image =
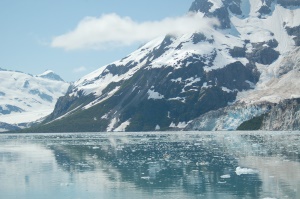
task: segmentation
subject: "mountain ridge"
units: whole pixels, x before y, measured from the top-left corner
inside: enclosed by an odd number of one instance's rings
[[[58,75],[53,71],[51,70],[46,70],[45,72],[39,75],[36,76],[39,77],[45,78],[51,80],[60,81],[64,82],[64,80]]]
[[[70,84],[59,80],[53,80],[43,77],[43,76],[27,74],[19,71],[14,71],[2,69],[0,71],[1,86],[0,91],[0,125],[1,131],[18,129],[28,127],[34,122],[40,120],[50,114],[53,110],[55,104],[58,97],[65,94]],[[56,74],[53,71],[52,74]]]
[[[290,85],[289,76],[298,69],[287,66],[299,62],[296,58],[298,53],[297,48],[300,35],[298,30],[300,22],[295,19],[300,16],[299,1],[245,0],[224,1],[214,0],[195,0],[190,9],[193,15],[199,13],[208,19],[219,18],[220,24],[198,32],[193,32],[178,36],[169,35],[155,39],[124,58],[111,64],[105,66],[85,76],[76,82],[64,97],[59,98],[54,111],[35,131],[143,131],[183,129],[204,117],[212,111],[218,111],[227,107],[231,110],[235,110],[235,106],[239,106],[242,113],[246,107],[256,107],[260,110],[241,118],[233,128],[221,130],[234,130],[244,121],[265,113],[269,104],[274,103],[300,95],[296,85],[293,95],[283,95],[276,99],[276,92],[268,94],[268,88],[276,88]],[[279,95],[284,94],[284,89],[277,89]],[[294,54],[292,59],[288,58],[290,54]],[[289,64],[288,60],[295,60]],[[245,107],[238,105],[245,103]]]

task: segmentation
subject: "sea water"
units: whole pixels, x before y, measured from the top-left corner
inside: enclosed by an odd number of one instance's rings
[[[149,132],[147,133],[84,133],[42,134],[0,134],[0,198],[7,199],[16,198],[45,199],[49,198],[78,199],[101,198],[105,199],[118,198],[142,199],[153,198],[158,199],[162,198],[183,199],[187,198],[220,199],[232,199],[285,198],[300,199],[300,132]]]

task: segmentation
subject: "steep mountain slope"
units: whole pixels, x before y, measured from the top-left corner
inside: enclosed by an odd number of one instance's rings
[[[220,23],[204,30],[193,32],[178,36],[170,35],[153,40],[123,59],[103,67],[75,82],[74,87],[63,97],[59,99],[54,111],[35,131],[137,131],[164,130],[180,128],[184,128],[189,124],[195,124],[206,114],[224,107],[228,110],[234,110],[238,106],[239,112],[243,113],[244,109],[252,110],[251,106],[263,107],[252,116],[251,112],[229,128],[234,129],[245,120],[268,111],[268,104],[300,95],[298,80],[294,64],[297,60],[300,34],[300,17],[299,0],[284,1],[266,0],[195,0],[190,9],[190,14],[200,15],[206,19],[218,19]],[[296,79],[293,90],[287,89]],[[195,125],[189,128],[194,129]]]
[[[63,82],[61,78],[52,71],[47,71],[41,75],[34,76],[20,72],[8,71],[0,68],[0,77],[1,81],[0,94],[0,125],[1,131],[10,130],[14,130],[19,127],[21,128],[26,127],[31,123],[44,117],[50,114],[53,110],[58,97],[62,96],[66,93],[70,83]],[[51,78],[56,76],[56,79]]]
[[[279,60],[276,64],[269,66],[269,68],[262,73],[265,77],[268,76],[265,81],[261,76],[261,79],[253,90],[245,91],[238,94],[236,102],[234,105],[221,109],[216,112],[210,112],[201,116],[201,117],[194,120],[185,130],[235,130],[244,122],[249,120],[252,121],[252,118],[256,119],[262,115],[265,115],[264,119],[257,129],[266,130],[295,130],[300,129],[300,126],[296,124],[300,119],[298,115],[298,109],[288,105],[283,112],[281,107],[285,107],[287,103],[298,104],[298,100],[295,98],[300,98],[300,48],[296,47],[287,55]],[[244,130],[253,130],[248,123],[247,128],[241,128]],[[285,117],[288,115],[293,115],[293,117]],[[276,113],[276,117],[272,116]],[[266,125],[268,122],[268,128]]]

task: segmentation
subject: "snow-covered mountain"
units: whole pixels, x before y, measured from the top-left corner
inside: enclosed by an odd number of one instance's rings
[[[170,35],[153,40],[121,60],[100,68],[77,81],[65,96],[59,99],[54,111],[37,130],[46,131],[136,131],[181,129],[189,125],[189,129],[234,130],[245,121],[262,114],[267,114],[272,106],[282,100],[300,97],[299,58],[300,34],[300,0],[195,0],[189,11],[189,15],[199,15],[207,19],[218,19],[220,25],[213,25],[207,29],[178,36]],[[226,125],[235,118],[239,118],[230,125]]]
[[[65,94],[70,85],[70,84],[65,82],[57,75],[52,71],[47,71],[40,75],[35,76],[19,72],[0,69],[0,78],[1,82],[0,91],[0,131],[10,130],[14,130],[19,127],[20,128],[28,127],[31,123],[43,118],[48,115],[53,111],[57,99]]]
[[[39,75],[37,75],[37,77],[41,77],[42,78],[51,80],[60,81],[64,82],[64,81],[61,77],[51,70],[48,70],[43,73]]]

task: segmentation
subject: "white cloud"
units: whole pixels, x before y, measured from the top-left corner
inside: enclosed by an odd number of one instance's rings
[[[115,47],[130,45],[137,42],[145,42],[162,35],[170,34],[174,34],[178,35],[190,32],[205,30],[218,22],[214,19],[208,19],[203,17],[203,14],[199,13],[190,13],[181,17],[173,18],[166,18],[160,21],[137,22],[128,17],[121,17],[116,14],[106,14],[98,18],[94,17],[87,17],[80,21],[76,28],[72,31],[54,38],[51,43],[51,47],[62,48],[66,50],[87,49],[105,49]]]
[[[76,68],[72,71],[75,73],[81,73],[87,71],[87,68],[83,66]]]

